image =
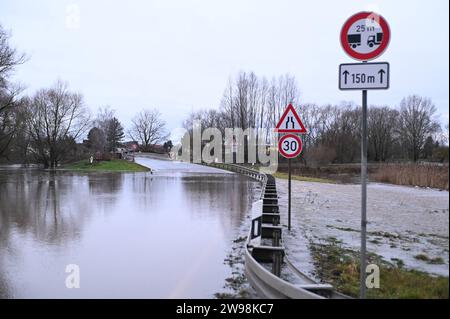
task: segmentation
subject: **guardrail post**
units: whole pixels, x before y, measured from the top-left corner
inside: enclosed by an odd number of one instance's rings
[[[277,252],[273,252],[273,259],[272,268],[272,272],[275,276],[280,277],[281,273],[281,263],[282,259],[281,252],[275,251]]]
[[[275,231],[273,233],[272,246],[276,246],[276,247],[280,246],[280,239],[279,232]]]
[[[273,221],[272,219],[273,225],[274,226],[278,226],[280,223],[279,216],[273,216]]]

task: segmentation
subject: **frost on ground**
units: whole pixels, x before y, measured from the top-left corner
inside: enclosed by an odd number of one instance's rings
[[[385,260],[402,265],[407,268],[419,270],[434,274],[449,276],[449,195],[448,191],[371,183],[368,187],[367,214],[368,218],[367,232],[367,245],[368,251],[382,256]],[[360,212],[361,198],[360,185],[350,185],[292,181],[292,231],[284,229],[283,238],[288,258],[300,269],[313,277],[314,268],[308,247],[310,242],[317,243],[330,238],[335,238],[348,248],[359,250],[360,244]],[[287,180],[277,179],[277,185],[282,224],[287,227]]]

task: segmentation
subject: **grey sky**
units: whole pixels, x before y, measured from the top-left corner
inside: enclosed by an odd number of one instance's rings
[[[182,120],[193,110],[218,106],[227,81],[241,70],[250,71],[269,78],[286,73],[294,74],[301,90],[301,102],[338,103],[344,100],[360,102],[360,92],[343,92],[338,90],[338,64],[355,61],[345,55],[339,44],[339,33],[344,20],[358,11],[373,10],[383,15],[390,24],[392,36],[389,48],[377,61],[388,61],[391,65],[391,88],[386,91],[369,91],[369,104],[398,105],[402,97],[414,93],[430,97],[438,108],[442,123],[448,123],[449,90],[449,5],[447,0],[416,1],[364,1],[360,0],[320,1],[245,1],[241,0],[213,1],[99,1],[24,0],[10,1],[0,0],[0,23],[12,32],[12,42],[18,49],[27,53],[31,59],[17,70],[15,78],[26,86],[29,92],[52,85],[58,77],[69,82],[71,88],[83,92],[87,104],[94,111],[100,106],[110,104],[126,126],[135,113],[143,108],[159,108],[171,129],[180,126]],[[79,9],[79,25],[71,18]]]

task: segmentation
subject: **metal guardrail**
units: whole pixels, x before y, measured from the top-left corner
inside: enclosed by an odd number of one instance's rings
[[[288,298],[293,299],[323,299],[324,297],[313,293],[305,289],[303,289],[284,280],[276,276],[265,268],[258,262],[255,259],[252,255],[249,249],[245,249],[245,273],[248,280],[261,297],[276,299],[284,299]]]
[[[280,221],[278,202],[275,179],[271,176],[236,164],[215,163],[208,165],[214,167],[223,169],[246,175],[262,182],[263,184],[261,195],[263,202],[262,216],[257,218],[260,229],[256,233],[254,227],[256,219],[252,221],[252,225],[247,239],[245,253],[245,273],[247,278],[252,286],[262,298],[291,299],[347,299],[348,297],[335,291],[331,285],[317,283],[299,270],[291,263],[285,255],[284,249],[281,244],[281,227],[278,226]],[[293,284],[280,278],[281,272],[281,267],[283,262],[287,267],[299,280],[303,284]],[[272,246],[267,246],[251,243],[256,234],[266,239],[272,237]],[[272,272],[261,263],[272,263]]]
[[[267,178],[267,175],[259,172],[253,169],[252,169],[235,164],[217,163],[211,163],[206,165],[214,167],[245,175],[260,181],[265,182]]]

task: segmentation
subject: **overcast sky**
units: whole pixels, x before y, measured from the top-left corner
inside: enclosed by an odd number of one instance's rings
[[[360,103],[361,92],[343,92],[338,90],[338,64],[353,62],[340,48],[339,33],[343,22],[351,15],[360,11],[375,11],[383,15],[390,24],[392,36],[389,48],[377,61],[388,61],[391,65],[391,88],[386,91],[369,91],[369,104],[384,104],[396,106],[404,96],[415,93],[432,98],[437,107],[442,123],[448,123],[449,89],[449,2],[445,0],[364,1],[360,0],[316,1],[248,1],[242,0],[206,1],[124,1],[0,0],[0,24],[12,32],[12,44],[29,55],[29,61],[18,68],[14,78],[27,87],[27,92],[50,86],[59,78],[69,82],[70,88],[83,93],[87,104],[94,112],[99,106],[110,105],[116,110],[119,118],[126,126],[137,111],[144,108],[159,108],[171,129],[180,126],[183,119],[193,110],[218,106],[228,79],[241,71],[254,71],[257,75],[270,77],[288,73],[295,76],[300,86],[302,103],[339,103],[344,100]]]

